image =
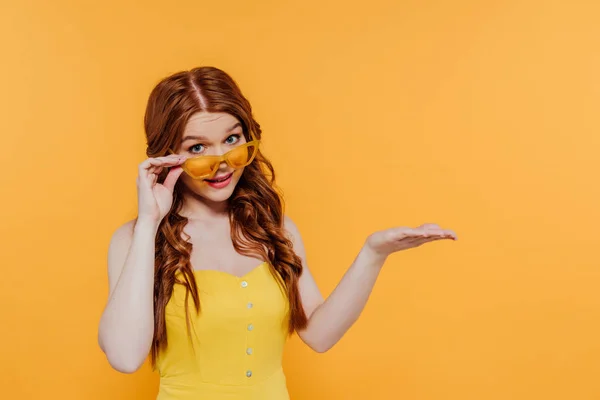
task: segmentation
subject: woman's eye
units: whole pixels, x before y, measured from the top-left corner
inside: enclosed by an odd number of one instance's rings
[[[200,144],[196,144],[196,145],[190,147],[189,150],[192,153],[201,153],[204,149],[204,145]]]
[[[237,143],[240,139],[240,135],[236,134],[232,135],[231,135],[226,139],[226,143],[230,145],[233,144]]]

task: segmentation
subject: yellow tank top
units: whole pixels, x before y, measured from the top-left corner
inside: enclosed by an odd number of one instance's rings
[[[266,261],[242,277],[214,270],[199,270],[194,272],[198,287],[201,310],[200,315],[196,314],[193,299],[189,298],[191,340],[187,333],[185,311],[185,288],[177,283],[174,287],[172,296],[166,308],[167,349],[160,354],[156,364],[160,375],[160,385],[157,400],[289,400],[285,376],[282,369],[282,357],[289,321],[289,304],[286,295],[271,273]]]

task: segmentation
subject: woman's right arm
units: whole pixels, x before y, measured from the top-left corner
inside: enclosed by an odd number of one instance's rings
[[[151,347],[154,329],[153,299],[155,243],[158,224],[151,220],[138,219],[124,224],[114,233],[109,246],[108,259],[109,298],[99,324],[99,344],[112,367],[120,372],[131,373],[139,369],[145,360]]]
[[[154,309],[153,300],[155,249],[155,240],[159,225],[171,206],[173,198],[173,188],[182,171],[179,165],[186,159],[177,155],[145,160],[140,166],[138,180],[138,218],[125,224],[116,230],[111,239],[108,252],[109,297],[101,318],[98,331],[98,341],[111,366],[120,372],[131,373],[139,369],[146,359],[151,348],[154,331]],[[172,167],[163,184],[157,183],[157,176],[165,167]]]

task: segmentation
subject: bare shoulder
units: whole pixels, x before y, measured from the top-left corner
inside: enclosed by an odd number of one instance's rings
[[[297,226],[292,219],[288,216],[284,214],[284,228],[288,234],[289,237],[293,244],[294,249],[297,253],[304,253],[304,246],[301,234]],[[303,256],[303,254],[298,255]]]
[[[298,234],[299,234],[298,228],[296,224],[294,222],[288,215],[284,215],[283,222],[284,220],[284,227],[288,233],[294,236]]]
[[[132,241],[136,221],[135,219],[127,222],[117,228],[111,238],[108,250],[108,275],[110,290],[111,293],[120,275]]]
[[[111,238],[109,248],[109,256],[113,252],[117,252],[124,247],[128,248],[132,240],[134,230],[136,222],[136,220],[134,219],[123,224],[116,229]]]

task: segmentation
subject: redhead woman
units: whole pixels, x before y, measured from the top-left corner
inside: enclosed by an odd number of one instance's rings
[[[325,352],[338,342],[361,314],[385,261],[391,254],[438,240],[456,240],[455,233],[432,223],[417,227],[398,227],[371,233],[331,295],[323,298],[308,268],[301,234],[292,220],[283,213],[283,202],[276,189],[274,168],[261,151],[262,130],[254,118],[251,106],[233,79],[222,70],[210,66],[173,74],[159,82],[150,94],[144,119],[148,158],[139,165],[137,182],[138,218],[119,227],[112,236],[108,252],[109,297],[99,325],[99,344],[113,369],[126,373],[136,372],[148,357],[160,376],[159,400],[283,400],[289,398],[282,366],[282,354],[286,338],[294,332],[314,351]]]

